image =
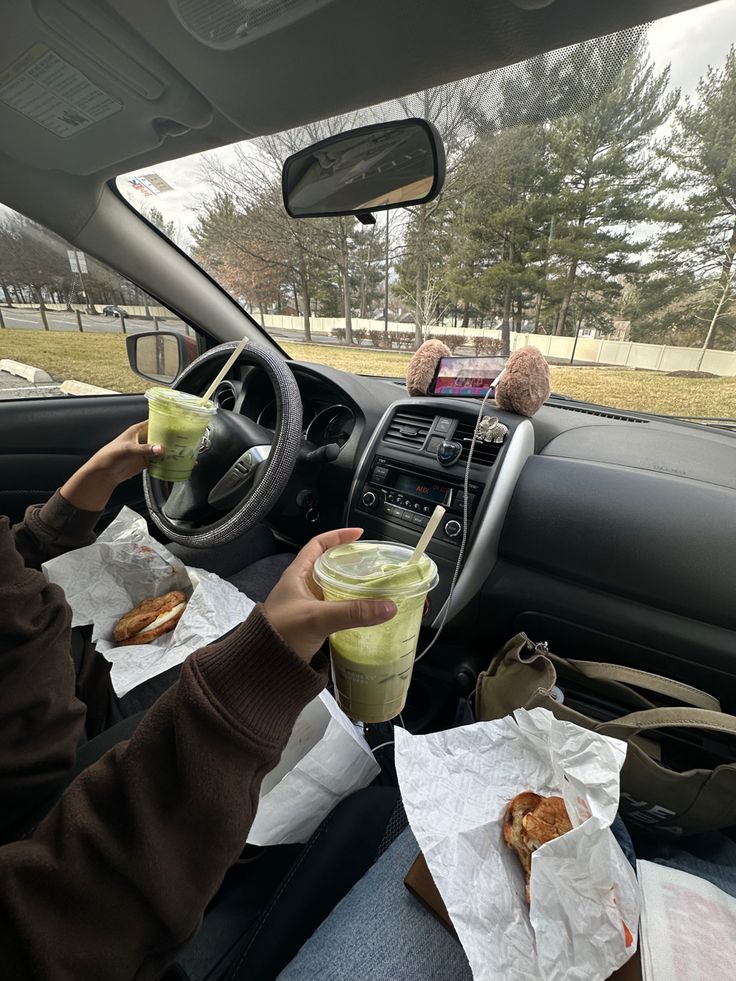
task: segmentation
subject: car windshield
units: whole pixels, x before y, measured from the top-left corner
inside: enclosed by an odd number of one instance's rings
[[[736,54],[730,44],[736,25],[736,0],[725,0],[641,27],[541,55],[525,62],[285,132],[202,153],[117,178],[126,198],[194,258],[293,357],[370,375],[402,376],[412,351],[424,338],[439,337],[458,355],[494,355],[532,344],[549,359],[554,393],[609,406],[712,420],[736,418]],[[291,220],[281,203],[281,166],[287,155],[328,135],[372,122],[418,116],[434,122],[444,139],[448,172],[442,195],[428,205],[377,214],[375,224],[366,225],[351,217]]]

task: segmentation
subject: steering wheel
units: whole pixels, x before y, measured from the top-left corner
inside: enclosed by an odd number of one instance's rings
[[[302,402],[296,381],[285,359],[264,346],[249,343],[235,363],[262,368],[271,383],[276,403],[276,426],[274,431],[268,430],[236,412],[219,408],[211,419],[202,442],[196,465],[189,480],[172,484],[151,477],[146,470],[143,478],[145,499],[153,522],[171,541],[194,547],[209,547],[230,542],[260,522],[271,510],[283,492],[296,464],[302,441]],[[232,341],[211,349],[200,356],[181,373],[172,387],[195,394],[202,393],[237,345]],[[223,513],[212,521],[212,511]]]

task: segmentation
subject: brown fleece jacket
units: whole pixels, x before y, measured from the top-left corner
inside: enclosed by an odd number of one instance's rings
[[[200,925],[203,911],[243,846],[254,815],[262,778],[278,761],[299,712],[324,686],[324,676],[298,658],[274,631],[260,607],[224,639],[193,654],[184,665],[179,682],[155,703],[130,740],[119,745],[79,776],[30,837],[0,847],[0,976],[18,981],[142,981],[156,978]],[[69,610],[61,591],[36,570],[42,560],[90,542],[96,514],[75,510],[58,493],[46,506],[30,509],[23,524],[11,529],[7,519],[0,519],[0,819],[4,826],[42,802],[72,764],[83,726],[84,708],[74,697],[74,676],[69,653]]]

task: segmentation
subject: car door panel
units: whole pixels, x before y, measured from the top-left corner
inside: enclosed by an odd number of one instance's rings
[[[28,505],[46,500],[87,459],[100,447],[131,425],[147,417],[146,401],[142,395],[56,398],[0,402],[0,514],[8,515],[13,521],[19,520]],[[142,481],[138,478],[121,486],[112,499],[106,516],[114,514],[125,504],[136,509],[143,507]]]

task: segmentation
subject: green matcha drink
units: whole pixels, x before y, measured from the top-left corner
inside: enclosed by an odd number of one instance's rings
[[[397,716],[404,707],[411,678],[426,595],[438,582],[437,567],[425,554],[417,564],[406,565],[413,549],[396,543],[360,541],[328,549],[315,564],[314,577],[327,600],[373,599],[392,599],[398,608],[395,617],[385,624],[341,631],[330,636],[330,647],[336,698],[343,711],[352,719],[367,722],[387,721]]]
[[[145,393],[149,405],[148,442],[161,444],[165,450],[164,455],[153,462],[148,469],[150,476],[172,482],[187,480],[191,474],[198,454],[202,438],[209,421],[216,411],[215,405],[210,400],[204,403],[196,396],[176,390],[158,387],[153,387]]]

